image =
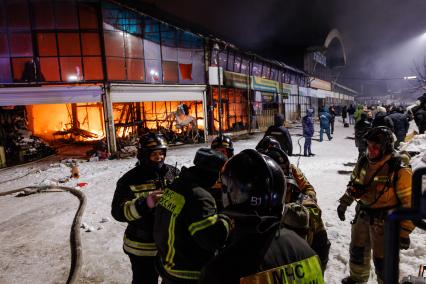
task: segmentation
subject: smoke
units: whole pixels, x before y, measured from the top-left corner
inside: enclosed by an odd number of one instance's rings
[[[204,33],[219,37],[243,49],[255,52],[268,58],[281,60],[287,63],[303,61],[303,53],[309,46],[321,46],[330,30],[336,28],[340,31],[345,47],[347,58],[347,64],[340,76],[341,80],[354,86],[359,85],[361,79],[353,80],[344,78],[390,78],[410,75],[415,61],[423,58],[421,49],[416,41],[420,35],[426,32],[426,0],[330,0],[326,1],[310,0],[209,0],[139,0],[138,3],[147,3],[188,23],[190,27],[199,27]]]
[[[337,2],[337,9],[336,26],[340,29],[346,40],[349,62],[343,76],[365,78],[391,78],[411,75],[415,61],[421,60],[425,56],[426,40],[422,42],[420,35],[426,32],[426,21],[424,14],[426,7],[426,1],[370,0],[372,1],[343,1]]]

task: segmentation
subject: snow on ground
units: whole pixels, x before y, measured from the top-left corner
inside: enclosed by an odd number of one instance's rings
[[[55,193],[38,194],[22,197],[12,195],[0,197],[0,283],[64,283],[68,275],[70,259],[69,238],[69,231],[78,203],[75,197],[67,193]],[[117,222],[110,216],[110,205],[118,178],[134,166],[136,158],[95,162],[79,161],[80,177],[59,185],[75,187],[79,183],[84,182],[88,184],[80,189],[87,195],[88,203],[82,220],[91,231],[81,229],[83,252],[83,265],[79,283],[131,283],[131,273],[129,260],[122,250],[122,239],[126,224]],[[300,167],[317,191],[319,204],[323,211],[323,218],[332,244],[328,266],[325,276],[326,283],[337,283],[348,274],[350,231],[350,222],[354,215],[354,206],[348,209],[346,222],[341,222],[336,215],[337,201],[344,191],[349,178],[349,174],[338,174],[337,170],[350,172],[354,166],[347,163],[356,163],[357,152],[353,138],[353,128],[344,128],[336,120],[336,128],[333,141],[318,142],[318,132],[311,147],[316,157],[291,156],[291,161]],[[39,162],[0,171],[0,193],[25,186],[55,184],[70,175],[70,169],[64,161],[59,161],[54,157]],[[426,252],[426,232],[416,229],[411,236],[411,249],[401,252],[401,275],[416,274],[418,265],[424,263]],[[167,162],[178,167],[191,165],[196,150],[204,145],[173,148],[168,151]],[[426,164],[426,135],[418,135],[414,140],[409,150],[423,152],[412,159],[416,167]],[[247,148],[254,148],[262,135],[258,134],[235,143],[235,153]],[[294,152],[299,153],[299,144],[303,147],[300,124],[292,128]],[[369,283],[375,283],[375,276],[373,271]]]

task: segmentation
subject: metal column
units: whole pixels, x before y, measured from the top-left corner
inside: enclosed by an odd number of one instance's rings
[[[110,93],[110,89],[109,85],[108,85],[103,88],[102,99],[104,111],[104,118],[106,134],[107,141],[108,147],[108,152],[113,153],[117,152],[117,146],[116,139],[114,122],[113,113],[112,103]]]

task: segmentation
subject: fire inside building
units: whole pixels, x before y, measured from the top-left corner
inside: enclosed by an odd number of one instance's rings
[[[77,143],[90,145],[104,140],[109,152],[116,152],[128,145],[135,145],[139,135],[151,131],[163,133],[171,144],[204,142],[210,136],[221,132],[239,134],[262,130],[271,124],[275,113],[284,113],[287,121],[294,121],[303,116],[307,108],[323,106],[327,104],[346,104],[353,101],[353,91],[346,88],[338,89],[330,83],[310,76],[302,70],[243,51],[226,42],[190,32],[151,17],[140,11],[109,1],[0,1],[0,166],[17,164],[35,159],[54,153],[58,146],[68,143]]]

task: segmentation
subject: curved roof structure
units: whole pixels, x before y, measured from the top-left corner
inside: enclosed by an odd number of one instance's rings
[[[326,49],[325,53],[327,60],[327,65],[331,68],[343,66],[347,64],[346,52],[345,48],[340,32],[336,29],[332,29],[328,34],[325,40],[324,45]]]

